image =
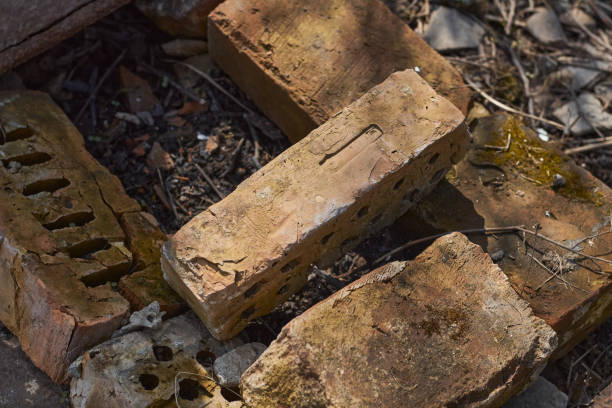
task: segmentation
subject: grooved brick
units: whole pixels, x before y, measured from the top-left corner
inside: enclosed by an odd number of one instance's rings
[[[369,233],[389,224],[435,186],[452,164],[461,159],[469,139],[463,116],[455,106],[440,96],[414,71],[408,70],[394,74],[275,159],[240,185],[232,194],[195,217],[162,247],[162,266],[165,278],[196,312],[216,338],[227,339],[238,333],[252,319],[267,313],[302,287],[312,264],[323,266],[354,246]]]
[[[458,72],[441,56],[394,14],[379,0],[226,0],[210,14],[208,26],[209,53],[222,68],[251,98],[263,112],[281,128],[292,142],[296,142],[329,119],[334,114],[397,71],[418,67],[422,76],[439,93],[455,104],[465,115],[471,94]]]

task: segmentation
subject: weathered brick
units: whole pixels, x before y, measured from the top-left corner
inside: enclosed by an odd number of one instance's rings
[[[609,408],[612,404],[612,383],[599,393],[599,395],[594,398],[592,408]]]
[[[516,294],[503,273],[479,247],[460,234],[454,233],[436,241],[412,262],[396,262],[383,266],[337,292],[293,320],[284,327],[276,340],[242,376],[241,387],[246,404],[252,408],[267,407],[332,407],[498,407],[523,388],[539,374],[556,344],[556,334],[544,321],[534,316],[528,304]]]
[[[411,69],[393,75],[279,156],[243,183],[229,196],[192,219],[163,247],[162,266],[166,279],[204,321],[215,337],[223,339],[236,335],[251,319],[267,313],[302,287],[312,264],[325,265],[354,246],[369,233],[389,224],[435,186],[451,165],[462,157],[468,140],[464,117],[456,107],[435,93],[431,87]]]
[[[127,4],[130,0],[65,0],[60,2],[53,0],[32,0],[28,1],[4,1],[0,3],[0,15],[6,17],[0,27],[0,74],[16,66],[54,46],[63,40],[75,34],[83,28],[101,18],[121,6]]]
[[[520,225],[533,229],[538,226],[538,232],[566,245],[610,229],[610,216],[612,209],[612,190],[585,170],[576,165],[568,158],[543,142],[518,119],[503,113],[486,118],[481,118],[473,133],[474,143],[464,160],[452,169],[433,192],[418,203],[414,211],[399,219],[394,229],[403,242],[444,231],[458,231],[468,229]],[[534,261],[531,255],[541,261],[548,250],[570,259],[572,254],[539,238],[526,235],[529,251],[525,250],[522,234],[493,235],[474,234],[469,237],[491,254],[503,250],[505,255],[499,264],[515,289],[531,306],[535,314],[545,320],[558,333],[560,345],[553,358],[561,357],[596,327],[612,316],[612,283],[604,271],[610,271],[611,264],[586,260],[578,261],[575,269],[562,271],[561,278],[570,283],[567,285],[557,277],[544,284],[551,275]],[[586,240],[580,245],[586,254],[599,255],[611,262],[612,235],[608,234]],[[565,186],[553,188],[554,174],[560,174],[565,180]],[[511,145],[507,151],[494,150],[484,145],[505,147],[509,136]],[[555,263],[544,261],[551,269]]]
[[[209,52],[226,73],[245,91],[263,112],[282,129],[292,142],[298,141],[339,111],[396,71],[419,67],[421,75],[440,93],[466,113],[471,93],[456,70],[394,14],[380,0],[301,0],[297,1],[273,0],[226,0],[209,15]]]
[[[110,340],[93,348],[76,361],[71,372],[76,377],[72,379],[70,396],[73,408],[81,408],[179,407],[241,408],[245,406],[240,402],[228,402],[221,393],[222,389],[213,379],[212,362],[219,356],[242,344],[241,340],[236,339],[226,343],[221,343],[212,338],[202,323],[190,312],[163,322],[158,328],[130,333]]]
[[[159,248],[165,236],[151,233],[154,227],[135,222],[144,217],[138,204],[126,195],[119,181],[87,153],[82,136],[47,95],[40,92],[0,92],[0,282],[0,319],[19,339],[24,350],[33,361],[55,381],[64,381],[68,364],[85,350],[109,337],[119,327],[129,311],[128,302],[107,283],[148,265],[159,268]],[[122,228],[119,217],[126,227]]]

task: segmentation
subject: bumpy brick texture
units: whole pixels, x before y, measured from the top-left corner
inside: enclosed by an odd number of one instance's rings
[[[296,142],[327,120],[334,114],[383,81],[393,72],[418,67],[422,76],[435,90],[455,104],[465,113],[472,93],[465,85],[459,73],[442,57],[386,7],[380,0],[227,0],[215,9],[209,16],[209,53],[227,74],[245,91],[263,112],[281,128],[292,142]]]
[[[0,29],[0,74],[20,64],[54,46],[63,40],[75,34],[86,26],[93,23],[123,5],[127,4],[130,0],[64,0],[59,2],[55,0],[31,0],[27,1],[4,1],[0,3],[0,15],[6,17]]]
[[[313,307],[286,325],[273,343],[242,376],[241,387],[246,404],[252,408],[275,407],[283,408],[422,407],[498,407],[536,378],[556,345],[556,334],[544,321],[534,316],[528,304],[516,294],[503,273],[479,247],[460,234],[454,233],[436,241],[412,262],[394,262],[371,272]]]
[[[86,152],[82,136],[46,94],[25,91],[16,93],[0,93],[0,282],[0,319],[19,339],[24,350],[33,361],[55,381],[64,382],[67,365],[85,350],[109,337],[129,312],[129,303],[107,284],[140,267],[132,261],[144,258],[139,247],[133,245],[135,230],[127,229],[127,236],[119,221],[120,216],[142,217],[138,204],[126,195],[119,181]]]
[[[93,348],[76,361],[71,372],[76,377],[72,379],[70,393],[72,405],[76,408],[129,408],[133,407],[152,408],[156,407],[209,408],[246,408],[240,401],[228,402],[221,393],[222,389],[213,379],[212,364],[216,358],[242,344],[241,340],[237,339],[225,343],[221,343],[212,338],[204,326],[194,314],[187,313],[163,322],[159,328],[134,332],[110,340]]]
[[[586,254],[599,255],[611,262],[612,234],[604,234],[610,227],[610,215],[612,211],[612,190],[585,170],[574,164],[569,158],[543,142],[517,118],[504,113],[481,119],[473,132],[474,143],[463,161],[453,168],[433,192],[418,203],[415,209],[398,220],[394,229],[403,242],[444,231],[448,231],[518,225],[534,228],[538,226],[541,234],[571,246],[583,240],[575,249],[583,249]],[[610,264],[585,260],[539,238],[526,235],[527,251],[521,234],[490,235],[474,234],[469,237],[491,254],[503,250],[505,255],[499,264],[515,289],[531,306],[535,314],[545,320],[558,333],[560,345],[553,358],[561,357],[596,327],[612,316],[612,283],[603,271],[610,270]],[[530,257],[535,256],[550,268],[555,269],[554,253],[565,257],[567,266],[560,275],[569,285],[556,278],[547,281],[551,275]],[[555,174],[561,174],[566,184],[557,188],[553,186]],[[495,150],[486,146],[506,147],[509,136],[510,145],[507,151]]]
[[[370,233],[389,224],[435,186],[453,163],[461,159],[468,141],[468,136],[461,112],[452,104],[440,96],[415,72],[408,70],[393,75],[279,156],[243,183],[229,196],[192,219],[163,248],[162,266],[165,278],[199,315],[216,338],[224,339],[235,335],[252,319],[267,313],[302,287],[312,264],[325,265],[353,247]]]

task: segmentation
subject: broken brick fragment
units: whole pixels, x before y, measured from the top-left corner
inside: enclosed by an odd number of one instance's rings
[[[408,70],[394,74],[254,174],[223,200],[196,216],[176,233],[163,249],[162,266],[165,278],[203,320],[213,335],[220,339],[230,338],[244,328],[250,320],[269,312],[304,285],[312,263],[322,267],[356,245],[369,234],[389,224],[437,184],[452,164],[460,160],[469,139],[463,115],[454,105],[439,95],[414,71]]]
[[[437,92],[451,101],[465,114],[472,94],[455,69],[379,0],[227,0],[220,4],[209,16],[208,34],[210,55],[242,90],[246,92],[266,116],[276,123],[292,142],[296,142],[325,122],[334,114],[386,79],[393,72],[408,69],[416,69]]]

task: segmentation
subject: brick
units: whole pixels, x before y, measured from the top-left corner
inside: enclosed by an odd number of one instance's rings
[[[403,242],[440,232],[504,226],[523,225],[532,229],[539,224],[541,233],[559,242],[572,242],[609,229],[612,208],[612,190],[585,170],[574,164],[570,159],[543,142],[517,118],[501,113],[487,118],[481,118],[473,132],[474,144],[464,160],[453,168],[433,192],[418,203],[415,209],[399,220],[393,228]],[[576,269],[564,273],[562,277],[575,287],[566,285],[557,278],[541,284],[551,276],[528,255],[536,256],[540,261],[547,250],[563,255],[568,253],[537,238],[527,236],[529,255],[525,252],[522,235],[516,234],[489,235],[475,234],[469,237],[491,254],[503,249],[505,255],[499,264],[517,292],[530,304],[536,315],[544,319],[558,333],[560,345],[553,358],[561,357],[589,333],[612,315],[612,282],[605,276],[592,271],[609,271],[611,265],[599,262],[599,266],[590,261],[579,262]],[[598,254],[611,261],[612,234],[585,241],[582,245],[586,254]],[[474,146],[479,145],[506,146],[509,134],[511,138],[510,150],[503,152]],[[553,189],[554,174],[561,174],[567,183],[561,188]]]
[[[156,220],[140,212],[140,206],[125,193],[119,181],[89,155],[84,146],[84,139],[59,108],[43,92],[0,92],[0,282],[0,320],[18,337],[23,349],[36,365],[57,382],[65,382],[67,365],[86,349],[107,339],[120,325],[129,312],[129,303],[107,283],[118,280],[132,271],[139,271],[147,266],[159,268],[159,248],[165,236],[151,224]]]
[[[188,313],[162,322],[160,327],[151,330],[132,332],[99,345],[90,350],[77,360],[71,368],[71,373],[75,376],[72,380],[70,394],[72,406],[76,408],[97,408],[162,407],[177,406],[184,407],[241,408],[245,406],[240,402],[228,402],[221,393],[221,387],[213,381],[211,365],[215,358],[242,344],[242,341],[237,339],[227,343],[221,343],[213,339],[195,315]]]
[[[277,338],[241,378],[241,389],[246,404],[251,407],[327,407],[331,408],[350,407],[498,407],[526,386],[543,368],[556,343],[556,335],[544,321],[534,316],[528,304],[516,294],[503,273],[479,247],[460,234],[454,233],[437,240],[412,262],[395,262],[379,268],[330,296],[287,324]]]
[[[435,186],[451,165],[462,157],[468,138],[463,115],[454,105],[438,95],[414,71],[408,70],[393,75],[279,156],[243,183],[228,197],[195,217],[175,234],[162,250],[162,266],[165,278],[198,314],[216,338],[225,339],[237,334],[252,319],[267,313],[302,287],[312,264],[327,265],[342,253],[352,248],[369,233],[389,224]]]
[[[376,85],[382,82],[393,72],[419,67],[421,75],[442,95],[458,106],[465,115],[471,94],[458,72],[441,56],[378,0],[302,0],[289,2],[282,0],[226,0],[209,15],[209,52],[213,58],[241,89],[245,91],[267,117],[276,123],[292,142],[296,142]]]
[[[174,36],[185,37],[194,37],[205,38],[207,34],[207,15],[224,0],[137,0],[133,2],[137,8],[157,25],[161,29]]]
[[[9,1],[0,3],[0,15],[10,17],[5,20],[0,28],[0,74],[20,64],[52,47],[121,6],[127,4],[130,0],[67,0],[60,2],[52,0],[34,0],[32,1]]]
[[[594,398],[592,408],[609,408],[612,404],[612,383],[603,390]]]

